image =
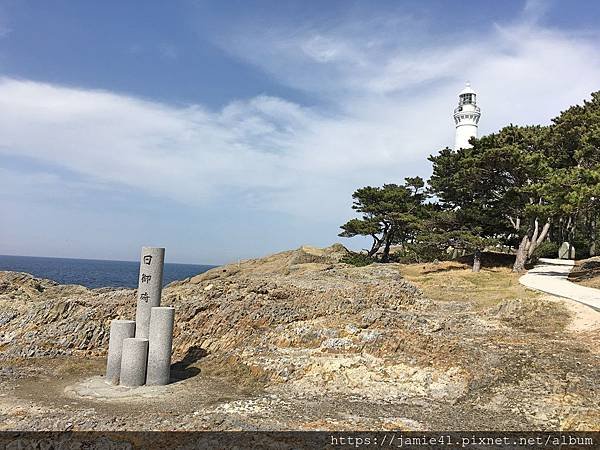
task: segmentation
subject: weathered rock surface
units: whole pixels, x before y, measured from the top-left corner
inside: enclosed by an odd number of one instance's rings
[[[340,244],[324,249],[308,247],[217,268],[164,288],[162,305],[176,307],[174,338],[175,386],[155,414],[150,404],[119,408],[119,422],[111,421],[114,409],[98,410],[95,420],[76,425],[80,429],[292,429],[371,427],[461,429],[525,429],[566,427],[585,430],[598,425],[600,367],[597,346],[587,344],[598,338],[596,331],[574,338],[563,330],[570,317],[559,303],[513,299],[482,310],[467,302],[433,301],[425,297],[418,287],[402,278],[399,264],[354,267],[338,262],[347,252]],[[6,427],[60,429],[66,418],[90,409],[89,398],[72,412],[60,409],[65,387],[102,373],[111,320],[135,318],[135,291],[62,286],[24,274],[0,272],[0,382],[17,399],[12,403],[0,395],[0,416],[9,417]],[[33,402],[32,412],[41,407],[39,416],[13,413],[15,406]],[[56,418],[54,422],[39,419],[44,413]]]
[[[292,324],[305,323],[309,330],[311,322],[338,317],[345,322],[351,318],[363,328],[378,322],[384,326],[392,321],[398,311],[424,309],[429,303],[414,285],[402,279],[396,268],[389,266],[371,266],[359,269],[335,263],[344,253],[340,245],[323,250],[305,247],[266,258],[217,268],[183,282],[172,283],[163,293],[162,306],[171,305],[176,308],[176,325],[174,333],[175,357],[182,356],[192,347],[198,347],[210,352],[234,351],[277,344]],[[29,275],[0,272],[0,286],[4,286],[5,293],[0,294],[3,327],[0,333],[0,357],[20,357],[69,355],[101,356],[106,354],[110,321],[116,318],[128,319],[135,316],[135,290],[87,289],[81,286],[59,286],[48,280],[40,280]],[[320,324],[311,345],[318,346],[329,336],[319,336]],[[341,330],[332,330],[336,337]]]

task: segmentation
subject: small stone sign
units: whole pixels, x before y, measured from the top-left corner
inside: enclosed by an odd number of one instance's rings
[[[558,251],[558,258],[561,259],[575,259],[575,248],[568,242],[563,242],[560,247]]]

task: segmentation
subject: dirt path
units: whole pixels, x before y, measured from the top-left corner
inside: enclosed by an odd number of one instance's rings
[[[597,311],[585,305],[570,299],[548,295],[541,298],[544,300],[563,304],[572,314],[572,320],[565,328],[566,331],[578,333],[600,330],[600,312]]]
[[[544,292],[559,297],[567,298],[588,306],[600,312],[600,290],[578,285],[567,280],[568,276],[574,265],[574,261],[570,260],[548,259],[540,259],[540,263],[519,279],[520,283],[529,288]]]

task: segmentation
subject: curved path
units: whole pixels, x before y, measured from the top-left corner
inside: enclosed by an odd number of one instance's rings
[[[600,311],[600,290],[579,285],[568,281],[568,275],[575,265],[573,260],[548,259],[542,258],[538,264],[519,279],[520,283],[529,288],[537,290],[557,296],[571,299],[591,307],[597,311]]]

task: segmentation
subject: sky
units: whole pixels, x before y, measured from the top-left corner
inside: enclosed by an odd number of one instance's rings
[[[107,1],[97,2],[0,0],[0,254],[135,260],[142,245],[166,247],[166,261],[216,265],[308,245],[325,246],[338,241],[356,250],[368,246],[368,240],[339,238],[339,226],[353,217],[351,193],[359,187],[403,182],[405,176],[429,177],[431,169],[427,156],[453,144],[454,126],[451,115],[467,79],[477,92],[481,111],[479,135],[493,132],[508,124],[545,124],[567,107],[581,102],[600,87],[600,1],[482,1],[478,2],[353,0],[309,1]]]

